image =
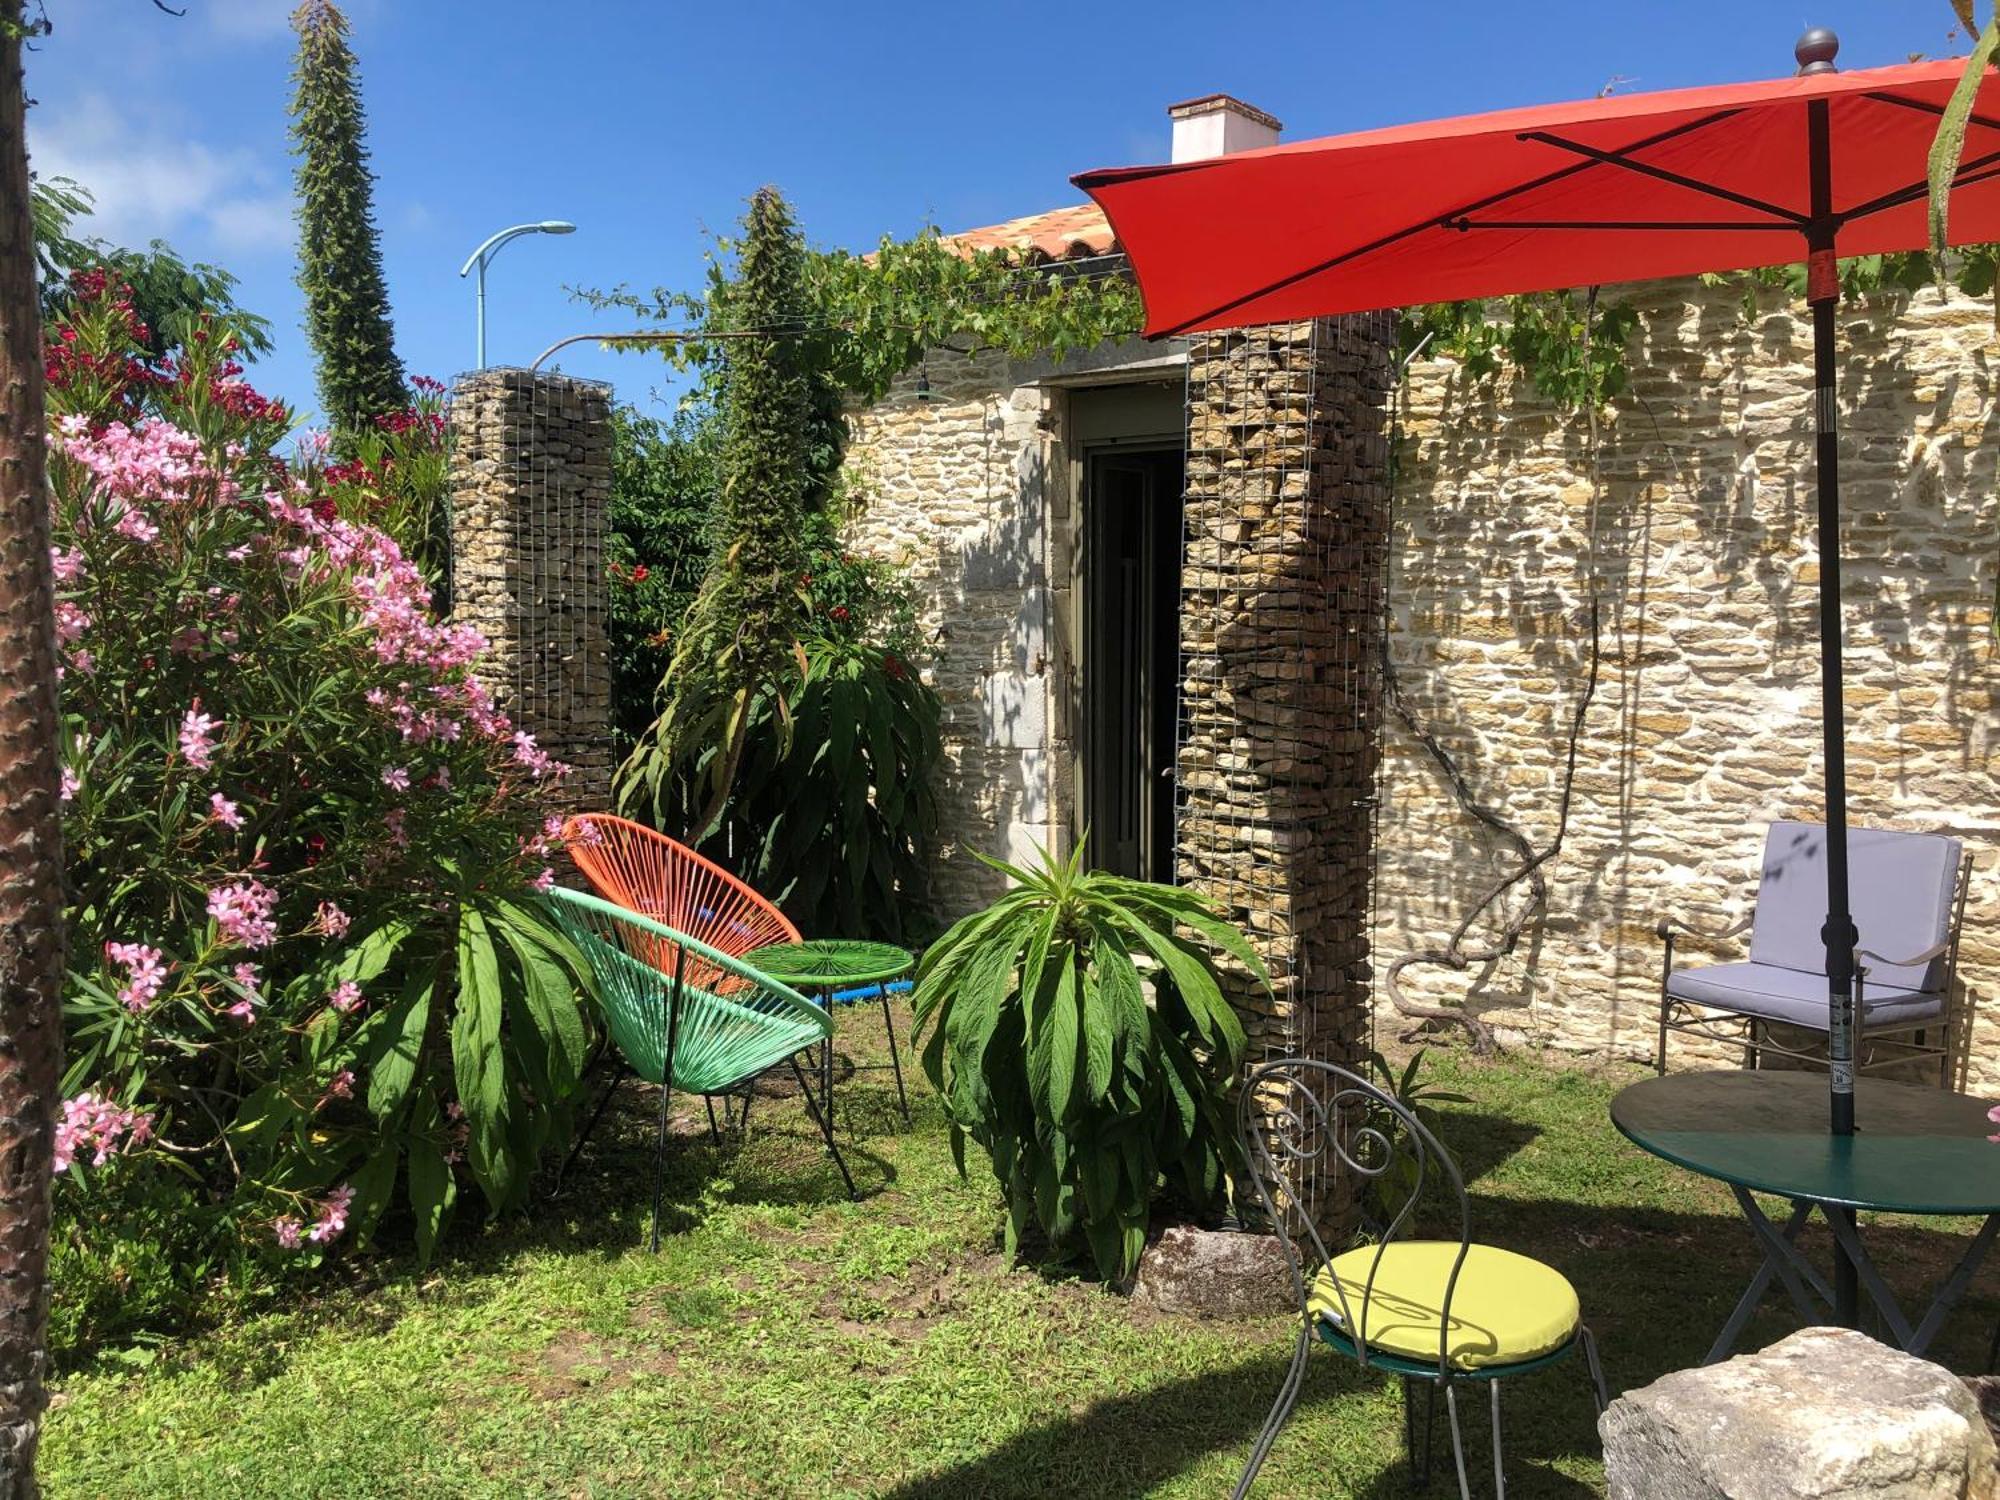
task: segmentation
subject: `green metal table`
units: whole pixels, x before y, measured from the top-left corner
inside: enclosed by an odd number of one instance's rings
[[[1821,1073],[1734,1071],[1660,1076],[1632,1085],[1613,1098],[1610,1113],[1615,1126],[1640,1149],[1728,1185],[1766,1257],[1707,1356],[1709,1364],[1726,1357],[1774,1278],[1809,1324],[1824,1321],[1811,1297],[1833,1308],[1834,1292],[1797,1247],[1799,1232],[1818,1209],[1898,1345],[1914,1355],[1923,1353],[1968,1285],[2000,1228],[2000,1144],[1991,1143],[1987,1103],[1964,1095],[1872,1078],[1856,1079],[1856,1134],[1841,1138],[1829,1130],[1827,1080]],[[1865,1250],[1853,1215],[1859,1210],[1925,1215],[1984,1217],[1984,1223],[1920,1320],[1912,1324]],[[1788,1221],[1780,1228],[1758,1207],[1753,1192],[1783,1198],[1792,1205]]]
[[[900,979],[914,967],[915,958],[908,950],[885,943],[857,940],[814,939],[759,948],[746,956],[746,961],[764,973],[811,995],[831,1012],[836,1005],[880,999],[901,1113],[907,1125],[910,1117],[889,999],[889,982]],[[825,1046],[823,1088],[830,1115],[833,1066],[831,1041]]]

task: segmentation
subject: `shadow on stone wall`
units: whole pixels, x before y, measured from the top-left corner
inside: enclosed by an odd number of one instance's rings
[[[1630,350],[1631,388],[1602,424],[1596,556],[1603,597],[1603,678],[1583,735],[1571,832],[1551,877],[1550,907],[1508,961],[1471,975],[1406,975],[1423,998],[1460,998],[1491,1019],[1559,1044],[1630,1051],[1650,1049],[1658,958],[1649,927],[1661,908],[1732,913],[1750,898],[1763,827],[1774,816],[1819,817],[1816,519],[1811,447],[1809,325],[1765,292],[1757,321],[1745,323],[1739,293],[1680,284],[1636,289],[1642,319]],[[1856,822],[1962,831],[1985,850],[1968,931],[1965,972],[1974,992],[1990,992],[2000,972],[1995,871],[2000,814],[1991,705],[1996,673],[1988,636],[1995,577],[1992,310],[1929,293],[1876,298],[1842,311],[1843,497],[1853,815]],[[1481,793],[1541,846],[1553,830],[1564,727],[1582,679],[1581,622],[1591,486],[1586,423],[1554,414],[1530,389],[1486,387],[1438,363],[1416,369],[1407,393],[1390,595],[1391,649],[1405,692]],[[1439,942],[1512,859],[1498,840],[1456,810],[1437,770],[1393,721],[1385,743],[1383,844],[1376,910],[1379,959]]]

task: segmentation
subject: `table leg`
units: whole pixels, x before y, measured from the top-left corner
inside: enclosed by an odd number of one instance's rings
[[[1836,1323],[1847,1328],[1859,1328],[1858,1265],[1847,1247],[1856,1239],[1854,1211],[1849,1208],[1828,1205],[1824,1207],[1825,1216],[1835,1233],[1834,1280],[1835,1293],[1833,1307]],[[1846,1239],[1840,1235],[1843,1224],[1847,1232]]]
[[[1940,1288],[1907,1348],[1911,1354],[1923,1355],[1945,1319],[1968,1287],[2000,1229],[2000,1214],[1989,1215],[1955,1269]]]
[[[1810,1322],[1817,1317],[1789,1260],[1797,1254],[1792,1247],[1815,1207],[1811,1201],[1793,1200],[1791,1214],[1782,1232],[1775,1228],[1745,1189],[1733,1188],[1738,1204],[1766,1256],[1702,1363],[1710,1365],[1726,1358],[1775,1277],[1781,1277],[1796,1308]],[[1810,1266],[1803,1268],[1828,1303],[1833,1299]]]
[[[1868,1255],[1859,1237],[1852,1210],[1839,1211],[1829,1208],[1826,1215],[1845,1265],[1851,1267],[1858,1282],[1889,1326],[1898,1347],[1910,1351],[1914,1332],[1891,1291]]]

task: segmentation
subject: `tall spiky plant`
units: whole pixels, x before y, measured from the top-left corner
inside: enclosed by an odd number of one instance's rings
[[[291,132],[298,163],[299,282],[307,303],[306,329],[316,357],[320,399],[326,418],[337,433],[352,433],[382,414],[408,405],[403,368],[396,353],[372,201],[374,177],[369,168],[355,57],[347,42],[347,20],[331,0],[303,0],[291,18],[298,37]]]
[[[736,279],[719,318],[733,337],[722,387],[721,489],[716,510],[717,557],[681,633],[660,689],[660,714],[620,770],[620,803],[668,820],[668,800],[677,785],[692,781],[702,802],[691,823],[679,830],[698,840],[720,819],[740,766],[755,704],[766,694],[778,700],[781,719],[785,684],[806,676],[801,634],[807,618],[802,586],[807,518],[827,502],[814,443],[823,426],[815,402],[823,380],[813,368],[800,312],[806,304],[804,241],[781,194],[768,186],[756,192],[746,217]]]

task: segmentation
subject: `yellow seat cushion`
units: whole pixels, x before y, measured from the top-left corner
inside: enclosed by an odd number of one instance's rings
[[[1310,1313],[1347,1335],[1343,1308],[1364,1322],[1363,1343],[1375,1350],[1433,1364],[1439,1359],[1442,1310],[1447,1283],[1460,1247],[1457,1241],[1399,1241],[1384,1246],[1368,1245],[1340,1254],[1314,1281],[1308,1303]],[[1564,1276],[1540,1262],[1498,1247],[1470,1245],[1451,1297],[1450,1364],[1462,1369],[1519,1363],[1554,1352],[1574,1338],[1581,1316],[1577,1294]]]

